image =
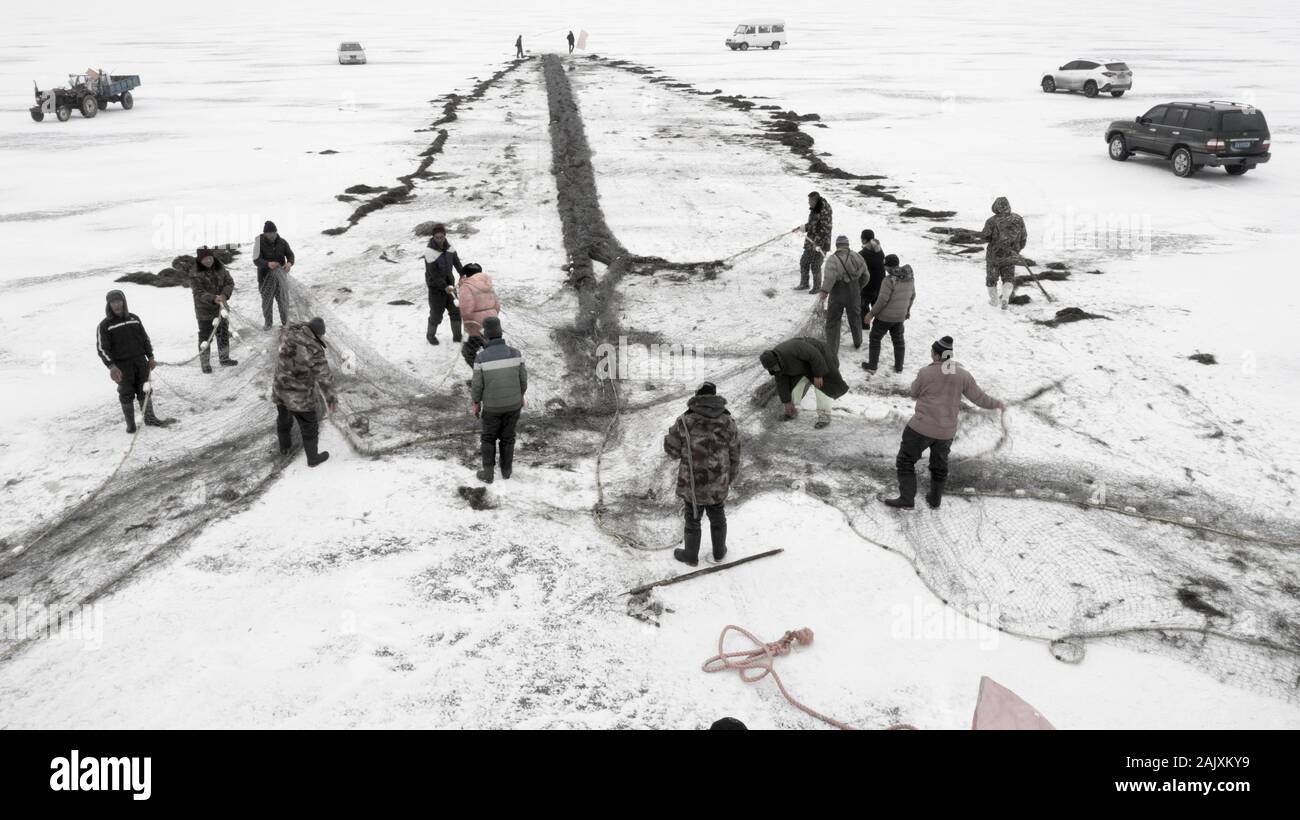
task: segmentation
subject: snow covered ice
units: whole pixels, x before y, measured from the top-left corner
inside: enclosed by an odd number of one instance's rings
[[[728,714],[755,728],[821,728],[771,688],[700,670],[728,623],[770,639],[809,626],[817,641],[777,661],[786,686],[820,711],[857,727],[968,728],[981,675],[1020,694],[1059,728],[1300,728],[1300,563],[1297,559],[1296,288],[1291,249],[1297,234],[1297,19],[1286,3],[1262,2],[1209,25],[1176,2],[1090,4],[1088,25],[1021,0],[984,7],[950,0],[894,5],[819,2],[813,15],[765,4],[485,4],[447,16],[411,1],[353,10],[299,2],[194,8],[125,0],[120,22],[29,6],[0,12],[0,388],[0,482],[0,727],[366,727],[701,728]],[[809,296],[796,292],[801,236],[761,244],[805,221],[810,189],[834,204],[835,234],[875,236],[917,272],[905,373],[865,376],[846,333],[839,354],[849,387],[826,430],[814,430],[812,402],[784,425],[758,354],[792,335],[822,332]],[[427,344],[422,222],[445,222],[458,253],[495,279],[506,340],[526,358],[530,383],[511,480],[476,481],[478,435],[458,343]],[[730,558],[783,547],[783,554],[667,587],[631,604],[624,591],[680,572],[681,515],[661,438],[700,381],[714,380],[740,426],[742,467],[728,504]],[[269,389],[277,336],[264,332],[250,241],[268,219],[293,245],[291,319],[324,316],[341,409],[321,426],[322,466],[277,453]],[[907,388],[933,340],[947,334],[987,392],[1014,402],[1005,418],[967,406],[954,444],[949,494],[940,510],[890,511],[876,497],[894,491],[894,455],[913,406]],[[1104,126],[1180,99],[1244,101],[1268,114],[1274,159],[1240,178],[1209,167],[1184,180],[1154,157],[1109,160]],[[178,423],[128,436],[92,339],[108,290],[122,289],[153,339],[157,411]],[[237,366],[199,372],[191,290],[117,281],[134,272],[156,273],[200,246],[237,243],[229,317]],[[1029,227],[1027,248],[1053,304],[1029,281],[1017,289],[1031,300],[1003,312],[986,304],[983,256],[931,229],[980,229],[995,196],[1006,196]],[[141,75],[133,109],[33,123],[31,81],[45,88],[89,67]],[[1115,56],[1134,68],[1134,89],[1120,98],[1039,91],[1042,69],[1085,55]],[[778,51],[731,52],[721,43],[741,18],[785,13],[790,44]],[[602,379],[596,362],[619,347],[638,360],[632,378]],[[366,65],[338,65],[342,41],[362,43]],[[567,54],[567,30],[590,32],[586,49]],[[1104,318],[1048,324],[1066,307]],[[62,634],[37,615],[77,612]]]

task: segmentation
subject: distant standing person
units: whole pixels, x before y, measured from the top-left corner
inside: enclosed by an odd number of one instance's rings
[[[516,58],[524,58],[524,52],[522,42],[522,35],[518,35],[515,45],[516,49]]]
[[[97,331],[97,353],[107,368],[111,379],[115,383],[126,424],[126,433],[136,433],[134,402],[138,401],[144,412],[144,423],[149,426],[169,426],[175,419],[157,419],[151,392],[150,375],[156,364],[150,339],[139,317],[129,311],[123,291],[113,290],[106,294],[105,318],[99,323]]]
[[[255,240],[256,248],[254,263],[258,272],[257,280],[261,296],[264,319],[264,331],[272,328],[272,302],[278,307],[281,326],[286,326],[288,319],[286,304],[288,286],[286,278],[295,262],[294,254],[288,242],[279,235],[275,223],[266,221],[261,235]]]
[[[574,51],[575,45],[575,37],[572,31],[570,30],[567,35],[568,50],[571,55]]]
[[[295,323],[282,328],[272,387],[272,398],[277,410],[276,427],[279,451],[283,456],[290,451],[293,421],[297,419],[308,466],[313,467],[329,459],[329,451],[318,452],[319,421],[315,394],[318,387],[324,398],[329,412],[337,410],[337,398],[331,369],[326,356],[325,325],[323,319],[316,317],[305,323]]]
[[[215,337],[221,366],[235,366],[238,362],[230,357],[228,320],[221,315],[234,289],[233,279],[222,263],[210,248],[200,248],[196,254],[196,268],[191,277],[192,296],[198,325],[199,360],[202,372],[208,374],[212,372],[210,357],[215,322]]]
[[[444,313],[448,316],[453,342],[462,342],[462,325],[456,290],[456,273],[464,273],[464,268],[456,251],[447,240],[446,227],[438,222],[433,228],[432,236],[424,253],[426,286],[428,290],[429,313],[426,330],[426,341],[433,346],[439,344],[436,334]]]
[[[874,375],[877,368],[883,336],[888,332],[893,345],[894,371],[900,374],[903,370],[905,350],[904,326],[916,297],[913,271],[909,265],[900,266],[898,256],[891,254],[884,259],[886,275],[876,300],[866,315],[865,323],[870,327],[868,345],[868,361],[862,365],[868,373]]]
[[[838,359],[823,340],[809,337],[798,337],[786,341],[760,354],[760,363],[774,378],[778,396],[784,407],[783,422],[797,417],[798,407],[810,386],[814,390],[818,420],[814,426],[816,430],[829,426],[831,419],[832,401],[848,392],[848,387],[840,375]]]
[[[953,338],[946,336],[932,344],[932,362],[920,370],[910,388],[911,396],[916,400],[915,411],[904,431],[896,462],[899,485],[899,496],[883,501],[892,508],[913,509],[917,485],[915,466],[925,450],[929,449],[930,489],[926,497],[928,505],[934,509],[940,506],[947,477],[949,451],[958,426],[958,417],[962,395],[982,408],[1006,411],[1006,403],[983,392],[969,372],[953,360]]]
[[[815,294],[819,292],[821,283],[823,261],[830,248],[833,224],[832,207],[817,191],[808,194],[809,214],[806,224],[801,227],[805,234],[804,250],[800,262],[800,283],[794,290],[808,289],[809,293]],[[810,285],[810,272],[812,280]]]
[[[819,303],[826,307],[825,327],[826,339],[830,350],[838,355],[841,332],[841,320],[846,315],[855,350],[861,348],[863,327],[858,318],[861,314],[860,298],[867,271],[865,263],[859,255],[851,250],[849,238],[840,235],[836,240],[836,251],[825,262],[823,283],[820,290]]]
[[[880,243],[875,237],[874,231],[868,229],[862,231],[861,236],[862,248],[859,252],[867,266],[868,278],[864,283],[861,296],[861,307],[863,319],[863,329],[869,328],[869,323],[866,319],[866,315],[878,296],[885,274],[884,253]]]
[[[511,479],[517,426],[522,409],[526,407],[527,371],[521,352],[505,344],[500,319],[494,316],[484,320],[485,346],[477,353],[471,387],[474,415],[481,419],[481,451],[482,467],[476,474],[481,482],[493,483],[498,441],[500,448],[501,475],[505,479]]]
[[[709,517],[713,561],[719,562],[725,559],[727,530],[725,504],[731,484],[737,479],[739,467],[738,427],[726,406],[726,399],[717,395],[714,383],[704,382],[687,403],[687,411],[678,417],[664,438],[664,453],[678,461],[677,496],[685,502],[684,548],[674,550],[673,558],[691,566],[697,566],[702,533],[701,522],[704,513]]]
[[[1000,303],[1003,310],[1007,310],[1014,285],[1014,270],[1021,257],[1020,253],[1027,244],[1027,231],[1022,217],[1012,211],[1008,199],[1000,195],[992,204],[993,215],[987,219],[980,236],[988,243],[986,250],[986,283],[990,305],[996,306]],[[1000,299],[997,286],[1000,278],[1002,284]]]

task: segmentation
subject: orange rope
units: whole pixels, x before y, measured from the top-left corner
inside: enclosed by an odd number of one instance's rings
[[[774,667],[776,657],[789,654],[795,641],[807,646],[813,642],[813,631],[808,628],[787,631],[778,641],[765,643],[749,631],[734,625],[726,625],[719,638],[718,654],[704,662],[702,669],[706,672],[715,672],[731,669],[738,670],[743,681],[747,683],[755,683],[770,675],[785,698],[793,705],[809,715],[842,730],[851,730],[855,728],[816,711],[795,699],[785,687]],[[728,631],[735,631],[749,638],[757,649],[727,652],[724,646]],[[890,729],[915,729],[912,725],[899,724],[888,727]]]

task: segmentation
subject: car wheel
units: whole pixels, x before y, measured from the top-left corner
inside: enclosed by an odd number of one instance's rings
[[[1172,157],[1172,169],[1176,176],[1183,178],[1192,176],[1196,170],[1191,153],[1188,149],[1180,147],[1173,152]]]
[[[1098,87],[1095,81],[1089,80],[1084,85],[1083,90],[1086,97],[1093,98],[1097,96],[1098,92]]]
[[[1128,159],[1131,154],[1128,150],[1125,137],[1121,134],[1116,134],[1111,139],[1109,143],[1109,155],[1111,159],[1118,161],[1124,161]]]
[[[94,96],[86,96],[81,100],[80,107],[81,112],[85,118],[94,118],[98,112],[98,104]]]
[[[781,46],[780,42],[778,41],[774,41],[771,46],[772,51],[773,50],[779,50]]]
[[[71,118],[71,108],[66,106],[61,106],[56,109],[56,116],[59,121],[66,122]]]
[[[741,43],[739,47],[741,51],[747,51],[749,47],[749,45],[746,41],[746,43]]]
[[[121,105],[124,110],[131,110],[134,105],[133,96],[129,91],[123,93],[121,96]]]
[[[1112,96],[1117,98],[1122,97],[1125,92],[1124,90],[1114,90],[1110,92]]]
[[[1241,165],[1235,166],[1225,166],[1225,171],[1230,175],[1239,176],[1245,174],[1249,169]]]
[[[1049,77],[1044,77],[1041,83],[1042,90],[1046,93],[1054,93],[1056,90],[1056,85],[1053,77],[1047,76]]]

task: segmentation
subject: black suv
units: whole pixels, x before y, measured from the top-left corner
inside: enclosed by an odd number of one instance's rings
[[[1175,102],[1159,105],[1132,121],[1115,121],[1107,127],[1105,135],[1110,158],[1122,162],[1138,151],[1170,159],[1176,176],[1187,178],[1206,165],[1221,166],[1231,175],[1240,175],[1270,159],[1270,134],[1263,113],[1254,107],[1237,103],[1216,101],[1208,103]]]

